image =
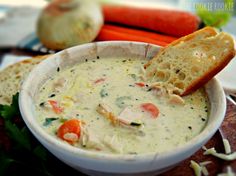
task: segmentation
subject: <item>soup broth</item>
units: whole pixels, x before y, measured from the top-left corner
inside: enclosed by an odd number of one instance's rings
[[[187,96],[183,97],[184,103],[180,104],[171,102],[167,96],[163,95],[142,79],[143,67],[145,61],[133,58],[129,59],[113,58],[105,59],[87,60],[84,62],[64,70],[57,69],[57,74],[47,80],[40,89],[39,93],[36,98],[36,109],[38,121],[49,134],[71,145],[84,149],[107,153],[128,154],[135,154],[157,152],[159,153],[171,150],[178,146],[183,145],[201,132],[207,123],[209,106],[207,97],[204,89],[202,88]],[[75,133],[71,126],[67,128],[64,124],[71,119],[79,122],[79,127]]]

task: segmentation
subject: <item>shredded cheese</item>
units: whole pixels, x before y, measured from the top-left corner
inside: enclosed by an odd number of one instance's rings
[[[204,176],[208,176],[209,174],[208,169],[207,171],[206,165],[210,164],[211,162],[212,161],[207,161],[199,163],[199,164],[196,162],[192,160],[191,161],[190,167],[194,170],[195,176],[201,176],[203,174]]]
[[[205,166],[201,166],[202,168],[202,172],[204,176],[208,176],[209,174],[209,173]]]
[[[233,154],[229,154],[217,153],[218,152],[214,149],[216,148],[209,148],[211,149],[206,149],[204,153],[202,154],[207,155],[212,155],[219,158],[224,160],[231,161],[236,159],[236,152],[232,153]]]
[[[219,158],[224,160],[231,161],[236,159],[236,152],[231,153],[231,147],[228,140],[227,139],[223,139],[223,142],[225,153],[226,154],[222,153],[218,153],[215,149],[214,147],[209,149],[208,149],[204,146],[201,148],[206,151],[202,154],[207,155],[212,155]]]
[[[200,163],[201,166],[205,166],[212,163],[211,161],[205,161]]]
[[[206,151],[202,154],[207,155],[212,155],[216,157],[224,160],[231,161],[236,159],[236,152],[233,152],[232,154],[231,147],[228,140],[227,139],[223,139],[223,143],[225,152],[225,154],[223,153],[219,153],[216,151],[214,147],[209,149],[208,149],[204,146],[201,148]],[[206,165],[211,163],[211,161],[207,161],[200,163],[199,164],[194,161],[191,160],[191,164],[190,167],[193,168],[194,172],[196,176],[201,176],[202,173],[205,176],[209,175],[207,168],[205,167]],[[236,173],[233,172],[231,167],[229,165],[227,168],[227,173],[222,173],[216,175],[218,176],[236,176]]]
[[[197,163],[195,161],[191,160],[190,163],[190,167],[194,170],[195,176],[201,176],[202,171],[202,167]]]
[[[231,152],[231,147],[228,140],[227,139],[223,139],[223,143],[225,151],[226,154],[230,154]]]
[[[202,172],[204,176],[208,176],[209,174],[208,169],[207,171],[206,165],[207,165],[211,163],[211,161],[203,161],[205,162],[201,162],[200,165],[202,168]]]
[[[231,167],[229,166],[227,167],[227,171],[228,172],[224,173],[217,174],[217,176],[235,176],[236,174],[236,173],[233,172]]]

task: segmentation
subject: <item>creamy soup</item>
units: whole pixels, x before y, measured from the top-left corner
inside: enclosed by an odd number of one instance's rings
[[[170,98],[153,87],[142,79],[143,66],[144,61],[137,59],[122,59],[118,58],[102,59],[98,59],[94,60],[89,60],[64,70],[57,69],[57,74],[47,80],[40,89],[36,102],[36,109],[39,122],[45,130],[59,140],[66,142],[70,145],[87,150],[91,150],[108,153],[127,154],[135,154],[155,152],[163,152],[171,150],[186,143],[200,133],[206,125],[208,118],[208,100],[204,89],[200,89],[190,95],[181,98],[177,96],[177,101],[170,101]]]

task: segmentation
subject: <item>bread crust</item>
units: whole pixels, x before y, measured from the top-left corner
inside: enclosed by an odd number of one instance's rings
[[[190,85],[181,95],[182,96],[183,96],[187,95],[196,90],[204,85],[209,81],[218,73],[230,62],[235,55],[236,51],[235,50],[231,52],[225,57],[225,58],[218,66],[213,69],[208,71],[205,75],[198,79],[193,82],[194,83]]]
[[[165,62],[165,58],[168,58],[168,63],[172,64],[171,70],[170,70],[172,74],[171,78],[166,81],[167,84],[171,84],[179,88],[176,84],[178,81],[184,84],[180,89],[179,95],[184,96],[196,90],[201,87],[211,79],[227,65],[234,57],[236,52],[234,46],[234,41],[232,37],[226,33],[222,32],[218,34],[213,27],[206,27],[187,36],[181,38],[173,42],[160,50],[158,54],[143,67],[146,69],[146,73],[147,81],[149,77],[150,79],[155,81],[156,72],[157,73],[161,71],[168,73],[168,69],[161,70],[160,63]],[[181,65],[186,62],[189,69],[185,70],[185,75],[187,74],[191,75],[190,81],[182,80],[174,75],[173,73],[175,69],[177,70],[182,69]],[[198,68],[198,73],[200,74],[195,74],[190,68],[194,67]],[[160,81],[158,75],[156,81]],[[175,74],[179,76],[178,72]],[[178,64],[174,63],[172,62],[177,62]],[[173,53],[176,51],[177,54]],[[196,61],[199,60],[199,63]],[[217,49],[219,46],[219,50]],[[214,45],[216,48],[215,50]]]
[[[19,91],[21,83],[25,77],[31,71],[35,65],[39,64],[42,60],[46,59],[49,55],[45,55],[41,56],[37,56],[30,59],[24,60],[11,65],[1,71],[0,72],[0,104],[10,104],[12,99],[12,96]]]
[[[186,36],[180,38],[174,41],[165,47],[172,46],[174,46],[178,44],[182,41],[187,41],[193,39],[194,37],[199,35],[199,34],[204,32],[205,33],[205,37],[215,36],[217,33],[214,29],[215,28],[210,27],[206,27],[204,28],[199,30],[193,33]]]
[[[155,58],[162,54],[165,49],[166,48],[177,45],[178,44],[182,42],[188,41],[188,40],[192,39],[200,33],[203,33],[204,32],[206,37],[214,36],[218,33],[213,29],[215,28],[210,27],[206,27],[193,33],[186,36],[180,38],[176,40],[164,47],[160,49],[160,50],[154,58]],[[148,61],[144,66],[145,69],[153,63],[151,62],[154,62],[153,58],[152,60]]]

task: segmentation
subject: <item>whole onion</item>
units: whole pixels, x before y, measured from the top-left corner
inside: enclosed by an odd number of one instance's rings
[[[41,42],[48,48],[58,50],[67,48],[76,45],[90,42],[94,40],[98,34],[103,24],[103,17],[101,9],[99,5],[94,2],[90,0],[54,0],[44,9],[39,17],[37,25],[37,34]]]

